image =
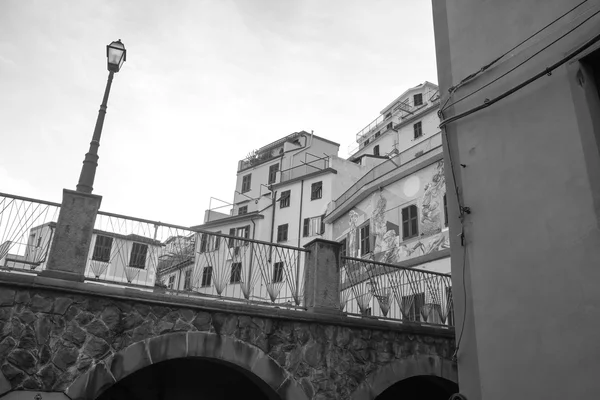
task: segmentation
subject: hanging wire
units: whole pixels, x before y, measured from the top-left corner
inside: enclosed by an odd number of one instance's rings
[[[569,14],[573,11],[587,2],[589,0],[585,0],[580,3],[563,14],[524,40],[489,63],[480,68],[481,69],[469,75],[463,79],[456,85],[452,86],[448,89],[449,95],[445,102],[439,110],[445,110],[449,101],[452,97],[453,93],[459,88],[473,79],[477,76],[482,73],[496,63],[522,45],[564,17]]]
[[[504,77],[522,66],[536,56],[568,35],[581,26],[589,20],[595,16],[600,13],[600,10],[598,10],[574,27],[556,39],[533,54],[515,66],[486,84],[466,95],[448,105],[445,103],[442,111],[461,102],[493,84]]]

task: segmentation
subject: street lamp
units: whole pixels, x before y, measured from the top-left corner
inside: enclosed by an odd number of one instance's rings
[[[88,153],[86,153],[77,187],[77,192],[92,193],[94,180],[98,161],[98,148],[100,144],[100,139],[107,107],[107,103],[114,74],[120,71],[123,63],[126,59],[126,50],[120,39],[107,45],[107,68],[109,73],[103,99],[97,119],[92,139]]]

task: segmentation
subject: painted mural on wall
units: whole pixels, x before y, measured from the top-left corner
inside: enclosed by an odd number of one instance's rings
[[[360,230],[369,220],[370,251],[367,257],[376,261],[388,263],[396,263],[411,258],[449,248],[449,240],[447,230],[443,231],[444,223],[443,197],[446,192],[443,161],[439,161],[421,170],[410,176],[376,191],[367,199],[360,203],[345,216],[334,222],[334,236],[339,240],[347,239],[347,254],[351,257],[361,258]],[[402,209],[412,205],[417,207],[418,234],[414,237],[403,238],[403,226]]]

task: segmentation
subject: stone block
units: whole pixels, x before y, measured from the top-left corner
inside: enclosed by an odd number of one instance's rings
[[[290,377],[275,391],[281,399],[292,400],[307,400],[309,399],[306,394],[303,390],[301,386],[297,383]]]
[[[276,390],[282,385],[287,378],[286,374],[282,367],[279,365],[272,359],[268,356],[263,354],[257,358],[251,370],[251,372],[261,379],[272,388]]]
[[[247,370],[251,369],[256,359],[263,353],[257,348],[239,340],[233,339],[225,339],[223,342],[223,349],[221,355],[222,360],[230,362]]]
[[[64,189],[62,202],[54,236],[50,250],[46,269],[39,275],[77,281],[83,281],[84,272],[88,257],[92,235],[97,213],[101,203],[101,196]]]
[[[203,332],[187,332],[188,344],[187,357],[202,357],[220,359],[222,352],[222,344],[223,338],[216,334]]]
[[[16,291],[11,289],[7,289],[5,288],[1,290],[0,291],[0,306],[10,306],[14,304],[15,300]]]
[[[37,294],[32,297],[30,307],[31,311],[35,312],[39,312],[48,313],[52,310],[54,299],[50,297],[43,297]]]
[[[19,349],[15,349],[8,355],[7,360],[16,366],[20,369],[28,373],[28,374],[32,374],[36,372],[36,365],[37,361],[35,357],[29,350]]]
[[[339,257],[340,243],[321,239],[316,239],[303,246],[310,251],[306,256],[305,261],[305,269],[304,300],[308,311],[336,315],[340,315],[339,276]]]
[[[186,357],[187,353],[187,334],[184,332],[167,334],[152,338],[147,341],[148,348],[152,362],[155,363],[172,359]]]
[[[149,355],[146,341],[142,341],[129,346],[124,350],[114,355],[110,366],[110,370],[115,379],[118,381],[124,378],[130,374],[152,364]]]

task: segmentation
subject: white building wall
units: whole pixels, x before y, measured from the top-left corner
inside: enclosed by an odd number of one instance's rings
[[[164,250],[163,246],[159,244],[153,244],[113,237],[109,264],[92,260],[96,241],[98,234],[93,232],[88,255],[88,261],[85,270],[85,276],[89,278],[96,278],[107,281],[153,287],[155,283],[159,257]],[[147,246],[146,260],[144,268],[129,267],[133,243],[139,243]],[[100,235],[111,237],[109,233]]]
[[[438,107],[434,107],[424,114],[412,119],[398,130],[398,150],[401,152],[429,138],[440,131],[439,127],[440,121],[437,113]],[[414,125],[420,121],[422,125],[422,137],[415,139],[414,136]]]

